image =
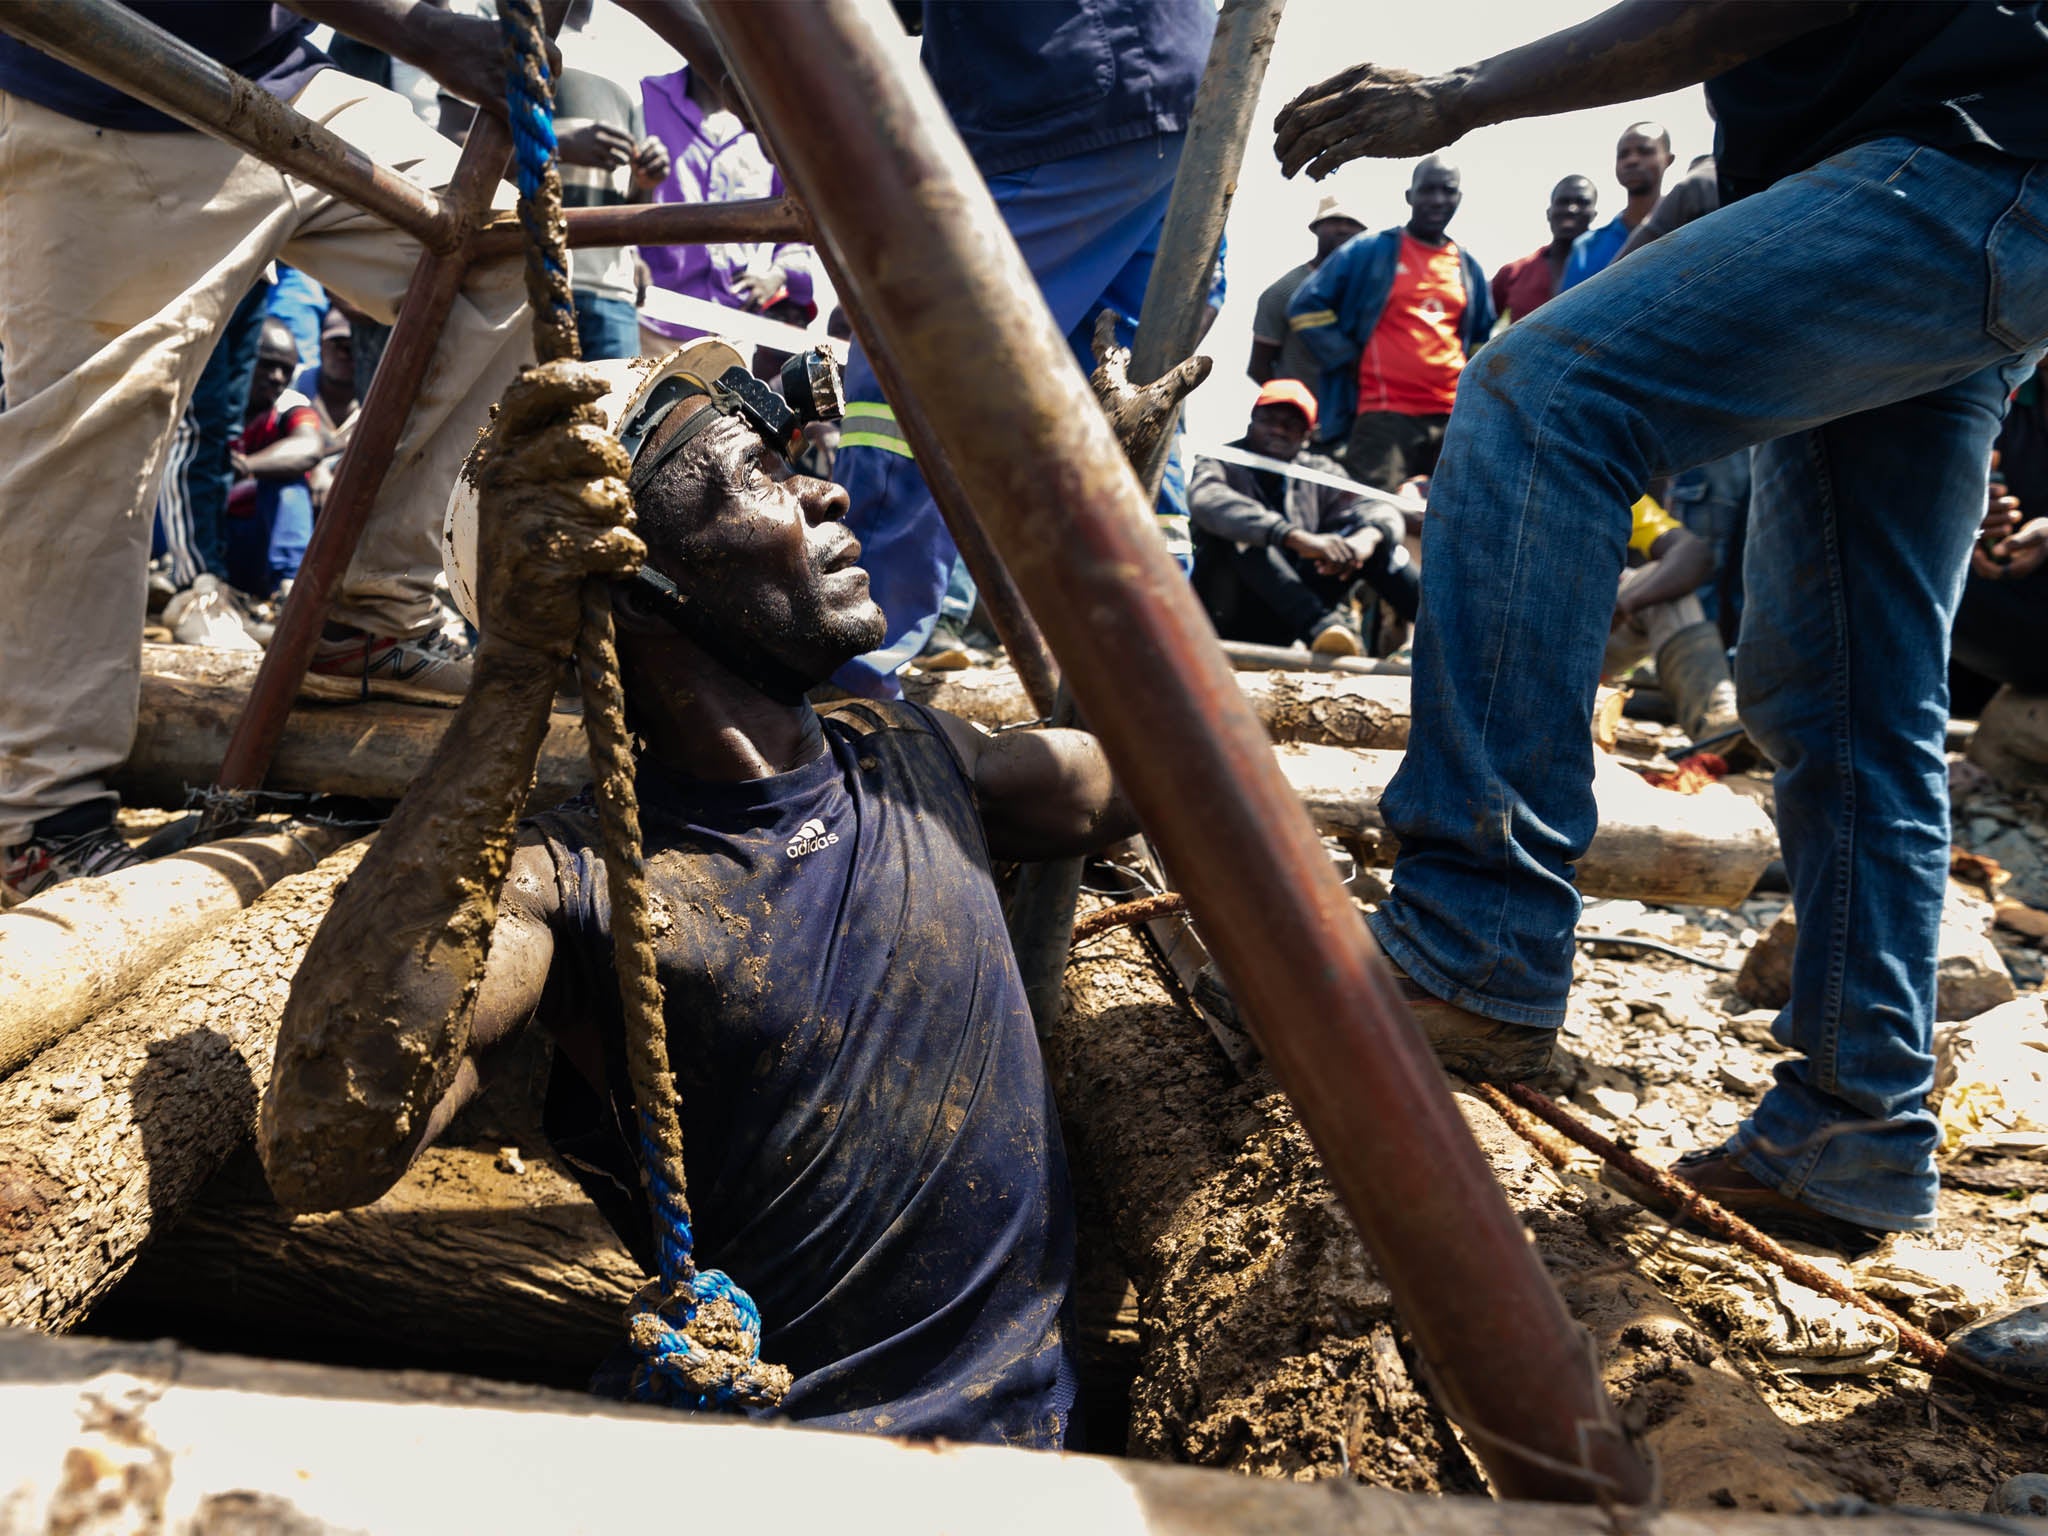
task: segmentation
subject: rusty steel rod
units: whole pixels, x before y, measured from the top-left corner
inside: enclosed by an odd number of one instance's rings
[[[431,250],[451,250],[461,235],[449,201],[377,162],[246,79],[113,0],[8,0],[0,5],[0,30],[192,127],[232,145],[411,234]]]
[[[1130,377],[1137,385],[1154,381],[1195,351],[1202,333],[1212,275],[1285,0],[1224,0],[1218,13],[1215,36],[1191,113],[1178,170],[1163,221],[1157,257],[1148,281],[1132,351]],[[1137,470],[1141,483],[1156,495],[1175,439],[1167,433]]]
[[[1451,1412],[1474,1426],[1480,1456],[1503,1496],[1640,1503],[1651,1478],[1617,1423],[1587,1348],[1460,1116],[1440,1072],[1277,764],[1185,580],[1159,540],[1138,483],[930,82],[901,48],[901,29],[884,0],[821,0],[792,28],[777,7],[708,0],[706,16],[783,157],[782,167],[849,282],[847,297],[881,335],[1063,666],[1063,673],[1166,860],[1374,1256]]]
[[[571,248],[767,241],[809,241],[810,227],[799,203],[787,197],[714,203],[641,204],[564,210]],[[523,233],[515,217],[508,213],[493,218],[476,233],[471,245],[472,254],[479,259],[499,259],[523,254]]]
[[[247,790],[262,786],[300,686],[437,347],[441,331],[470,266],[466,246],[450,252],[423,251],[410,280],[383,357],[365,399],[246,704],[231,737],[215,785],[223,790]],[[471,129],[448,189],[450,204],[472,219],[487,208],[504,170],[511,145],[510,129],[496,117],[480,115]]]

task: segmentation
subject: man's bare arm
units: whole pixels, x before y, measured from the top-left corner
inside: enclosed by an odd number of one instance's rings
[[[421,0],[286,0],[288,8],[428,73],[451,94],[484,108],[501,118],[505,116],[503,67],[499,29],[495,20],[460,14]],[[559,52],[550,44],[550,67],[559,70]]]
[[[1808,32],[1841,20],[1854,10],[1854,0],[1626,0],[1583,23],[1473,65],[1427,77],[1393,66],[1365,62],[1309,88],[1283,108],[1275,121],[1276,153],[1288,178],[1305,169],[1317,180],[1356,158],[1418,156],[1443,148],[1473,129],[1489,124],[1639,100],[1711,78]]]
[[[556,685],[579,628],[583,580],[630,569],[645,552],[631,533],[625,455],[595,411],[607,381],[577,364],[550,364],[525,371],[509,390],[477,455],[464,470],[479,486],[483,640],[467,695],[426,771],[401,803],[318,930],[295,979],[281,1025],[274,1071],[259,1117],[258,1144],[274,1194],[288,1210],[327,1210],[373,1201],[405,1171],[470,1057],[480,993],[494,983],[487,1030],[529,1010],[539,995],[532,937],[498,955],[493,948],[501,894]]]
[[[993,858],[1038,860],[1089,854],[1132,836],[1139,830],[1136,816],[1120,792],[1098,740],[1088,732],[1070,729],[1018,730],[990,735],[954,715],[933,711],[970,775]]]

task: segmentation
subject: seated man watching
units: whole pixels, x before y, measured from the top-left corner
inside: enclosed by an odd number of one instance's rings
[[[1357,656],[1365,650],[1349,599],[1361,577],[1405,620],[1413,622],[1419,583],[1402,543],[1403,521],[1399,512],[1338,488],[1264,469],[1200,458],[1188,492],[1196,549],[1193,582],[1221,638],[1282,645],[1303,641],[1318,653]],[[1343,472],[1335,462],[1305,450],[1317,416],[1317,402],[1301,381],[1277,378],[1262,386],[1245,435],[1231,446],[1271,460],[1338,477]]]
[[[272,317],[263,321],[243,429],[231,442],[229,458],[235,479],[227,507],[228,579],[235,589],[265,599],[297,574],[314,522],[311,478],[326,453],[328,441],[317,411],[307,397],[289,386],[300,365],[297,344],[285,322]]]
[[[731,347],[705,339],[661,363],[547,364],[515,381],[469,470],[482,502],[480,644],[471,689],[438,753],[337,898],[296,977],[261,1118],[260,1146],[276,1197],[295,1211],[361,1204],[384,1192],[475,1089],[494,1047],[537,1018],[558,1046],[546,1124],[644,1264],[652,1253],[627,1076],[601,833],[588,796],[518,821],[589,576],[611,576],[629,726],[640,742],[637,786],[670,1058],[676,1077],[699,1262],[726,1270],[761,1306],[763,1356],[795,1374],[778,1413],[812,1426],[1058,1447],[1073,1394],[1062,1314],[1073,1260],[1072,1220],[1060,1132],[990,869],[991,860],[1079,855],[1136,830],[1095,739],[1073,729],[984,734],[958,719],[908,703],[850,701],[814,711],[805,693],[883,633],[839,486],[795,473],[767,430],[705,386],[741,364]],[[1176,406],[1187,379],[1151,397]]]
[[[1655,499],[1644,495],[1633,506],[1627,568],[1622,576],[1602,665],[1602,682],[1622,682],[1645,659],[1654,659],[1659,686],[1671,703],[1677,723],[1697,745],[1726,752],[1740,732],[1735,692],[1719,627],[1707,618],[1697,592],[1716,572],[1713,547],[1679,523]]]

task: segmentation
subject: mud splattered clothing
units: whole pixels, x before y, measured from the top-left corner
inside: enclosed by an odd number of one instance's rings
[[[1072,1395],[1061,1316],[1073,1250],[1066,1165],[1038,1047],[992,882],[980,817],[960,761],[919,706],[853,704],[824,717],[825,755],[790,773],[743,783],[704,783],[645,766],[638,780],[672,1063],[678,1082],[700,1264],[725,1269],[757,1299],[766,1325],[762,1354],[796,1374],[781,1412],[813,1426],[1053,1448],[1061,1443]],[[632,1248],[651,1266],[650,1226],[628,1149],[632,1123],[598,823],[585,798],[530,822],[545,838],[559,886],[555,958],[540,1014],[559,1040],[598,1038],[606,1081],[600,1095],[574,1069],[558,1064],[548,1103],[548,1132]]]

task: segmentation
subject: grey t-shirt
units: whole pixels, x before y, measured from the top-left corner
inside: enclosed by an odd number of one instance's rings
[[[1278,343],[1281,347],[1274,376],[1301,380],[1313,391],[1318,387],[1321,371],[1307,345],[1288,325],[1288,307],[1295,293],[1315,269],[1314,264],[1305,262],[1284,274],[1264,290],[1258,301],[1253,328],[1254,342]]]
[[[589,121],[605,122],[631,135],[636,143],[646,134],[637,96],[620,83],[593,72],[567,65],[556,85],[556,126],[559,134]],[[631,302],[637,297],[631,247],[572,249],[571,280],[574,289]],[[606,171],[592,167],[560,164],[565,207],[619,206],[631,201],[630,167]]]

